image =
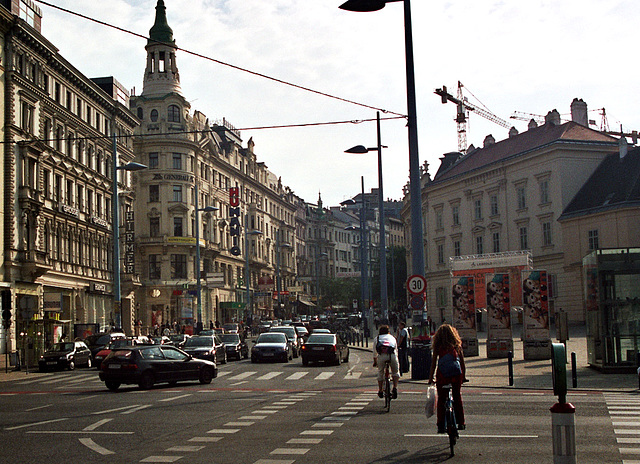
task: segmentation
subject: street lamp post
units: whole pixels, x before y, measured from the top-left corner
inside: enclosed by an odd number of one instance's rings
[[[281,300],[282,291],[281,262],[281,256],[282,248],[291,248],[290,244],[286,242],[282,242],[281,237],[281,229],[276,230],[276,265],[277,269],[276,280],[276,287],[278,297],[277,300],[278,307],[278,311],[280,311],[282,305]]]
[[[121,328],[121,287],[120,264],[119,209],[118,187],[117,170],[134,171],[145,169],[148,167],[140,163],[130,162],[125,165],[118,165],[117,146],[117,135],[114,130],[112,137],[112,196],[113,236],[112,234],[113,244],[113,250],[114,312],[114,322],[117,328]]]
[[[319,311],[322,311],[321,301],[320,282],[320,268],[319,263],[321,259],[328,258],[328,254],[324,252],[320,253],[317,244],[315,251],[316,263],[316,302],[318,306]]]
[[[410,0],[348,0],[338,8],[345,10],[359,12],[369,12],[379,10],[385,7],[388,2],[404,1],[405,58],[406,62],[407,103],[408,121],[409,163],[410,176],[410,185],[411,237],[412,274],[424,275],[424,251],[422,243],[423,232],[422,223],[421,192],[421,181],[418,146],[416,98],[412,32]]]
[[[263,233],[258,230],[249,231],[249,216],[248,211],[245,215],[245,272],[246,301],[246,309],[249,313],[253,320],[251,301],[250,274],[249,251],[249,235],[260,235]]]
[[[200,273],[201,266],[200,243],[200,224],[199,220],[200,212],[210,212],[217,211],[218,208],[211,206],[206,206],[203,208],[199,208],[199,200],[198,181],[196,180],[194,191],[195,197],[195,215],[196,263],[196,274],[197,306],[197,314],[196,335],[203,329],[202,314],[201,282],[201,271]]]
[[[377,147],[373,148],[367,148],[361,145],[353,147],[345,151],[347,153],[366,153],[370,151],[377,151],[378,155],[378,178],[379,182],[378,191],[379,227],[380,232],[379,249],[380,277],[380,295],[382,316],[384,320],[388,320],[388,294],[387,277],[386,254],[386,237],[384,207],[383,180],[382,161],[382,149],[380,127],[380,113],[377,111]],[[363,204],[364,202],[364,194],[363,196]]]

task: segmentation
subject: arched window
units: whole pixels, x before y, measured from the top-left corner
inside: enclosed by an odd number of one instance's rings
[[[142,107],[138,107],[137,110],[137,116],[140,120],[144,119],[143,116],[143,109]]]
[[[156,109],[152,109],[150,113],[150,118],[152,122],[156,122],[158,119],[158,112]]]
[[[178,106],[176,105],[170,105],[168,108],[168,122],[180,122],[180,111]]]

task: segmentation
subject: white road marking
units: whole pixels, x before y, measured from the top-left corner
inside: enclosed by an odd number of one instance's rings
[[[191,396],[191,394],[185,394],[174,397],[166,398],[158,401],[162,402],[167,402],[176,400],[184,398]]]
[[[237,419],[241,420],[262,420],[266,418],[268,416],[262,415],[250,415],[246,416],[242,416]]]
[[[465,434],[460,437],[464,439],[469,438],[480,438],[485,439],[485,438],[508,439],[524,439],[526,438],[535,439],[540,437],[537,435],[491,435],[469,434]],[[427,437],[447,437],[447,435],[439,434],[404,434],[405,437],[416,437],[420,438]]]
[[[90,438],[80,438],[79,441],[84,445],[93,451],[94,451],[102,455],[107,455],[114,454],[116,453],[103,447],[97,444]]]
[[[361,378],[362,372],[360,371],[356,372],[349,372],[345,375],[344,379],[349,380],[353,380]]]
[[[52,406],[52,404],[46,404],[41,406],[35,407],[28,409],[25,410],[25,412],[29,412],[41,409],[47,408]]]
[[[307,449],[303,448],[276,448],[276,449],[270,452],[270,454],[283,455],[290,455],[288,454],[297,455],[301,455],[305,454],[309,451],[308,447]]]
[[[333,433],[333,430],[308,430],[301,432],[300,435],[329,435]]]
[[[194,437],[190,439],[187,441],[192,442],[200,442],[204,443],[217,442],[223,439],[223,437]]]
[[[198,446],[192,445],[194,446],[186,445],[178,445],[180,446],[175,446],[171,447],[164,451],[171,452],[195,452],[200,450],[204,448],[204,446]]]
[[[111,421],[112,419],[110,418],[106,418],[108,419],[103,419],[95,423],[84,428],[83,431],[91,431],[95,430],[102,425],[103,425]]]
[[[215,434],[232,434],[236,433],[240,431],[240,429],[214,429],[210,430],[206,433]]]
[[[174,462],[182,458],[184,456],[150,456],[148,457],[143,459],[139,462],[163,463],[172,462]]]
[[[287,377],[286,376],[286,380],[298,380],[307,375],[308,373],[309,372],[301,371],[300,372],[296,372]]]
[[[228,378],[230,379],[228,380],[242,380],[247,378],[257,373],[258,372],[252,371],[248,371]]]
[[[151,407],[151,405],[142,405],[135,408],[133,408],[127,411],[122,412],[119,414],[131,414],[146,408]]]
[[[105,414],[108,413],[117,412],[130,409],[139,407],[141,405],[136,404],[132,405],[106,410],[90,413],[93,415]]]
[[[327,371],[326,372],[322,372],[315,377],[315,380],[326,380],[332,377],[335,373],[336,372]]]
[[[270,372],[261,376],[254,380],[269,380],[274,378],[282,374],[284,372]]]
[[[68,418],[57,418],[59,419],[54,419],[50,420],[37,422],[28,424],[18,425],[20,426],[6,427],[3,429],[7,430],[15,430],[23,428],[32,427],[50,423],[58,422],[68,420]]]
[[[292,464],[296,461],[294,460],[283,460],[265,459],[261,459],[257,461],[253,464]]]
[[[232,422],[228,422],[224,424],[223,425],[223,426],[227,427],[237,427],[250,426],[254,424],[256,422],[250,421],[234,421]]]
[[[321,443],[322,439],[320,438],[293,438],[289,440],[288,439],[287,444],[317,444]]]

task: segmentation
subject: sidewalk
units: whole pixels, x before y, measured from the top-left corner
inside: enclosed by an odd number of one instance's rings
[[[551,360],[524,360],[523,353],[523,344],[520,338],[520,327],[513,330],[514,340],[513,370],[514,386],[509,387],[509,371],[507,359],[495,359],[486,357],[486,332],[478,332],[479,356],[465,358],[468,378],[470,382],[465,384],[465,388],[484,388],[553,389]],[[638,377],[634,374],[605,374],[588,366],[587,358],[586,326],[571,326],[570,331],[570,338],[567,342],[567,384],[569,391],[589,390],[602,391],[637,391],[639,387]],[[573,351],[576,355],[576,368],[577,388],[572,388],[571,357]],[[411,371],[401,378],[401,383],[410,383],[427,384],[427,380],[411,380]],[[372,352],[373,348],[371,340],[368,347],[349,345],[353,349]]]

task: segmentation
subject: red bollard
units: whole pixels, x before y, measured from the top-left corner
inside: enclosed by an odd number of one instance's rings
[[[552,433],[554,464],[577,464],[576,454],[575,413],[575,407],[569,403],[556,403],[550,409],[552,416]]]

